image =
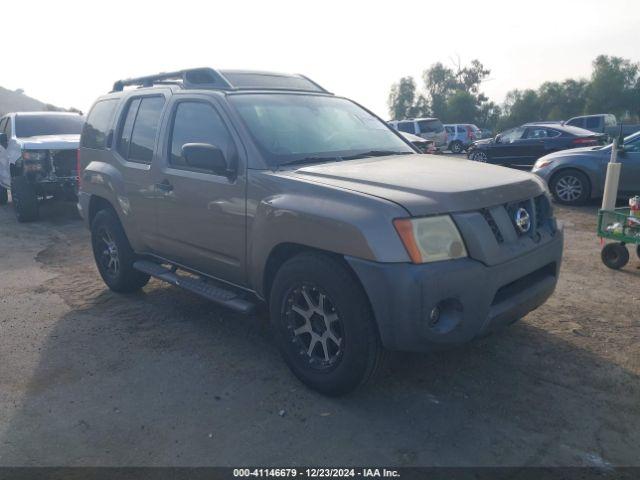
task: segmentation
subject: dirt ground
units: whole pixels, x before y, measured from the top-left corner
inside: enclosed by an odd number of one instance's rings
[[[6,465],[321,465],[458,466],[481,465],[640,465],[640,261],[634,256],[624,271],[612,272],[601,264],[595,230],[596,205],[578,209],[556,208],[566,228],[566,250],[558,290],[549,302],[507,330],[454,351],[425,355],[393,354],[377,384],[340,399],[325,398],[306,389],[290,374],[272,344],[264,315],[248,318],[232,314],[191,294],[153,280],[140,294],[120,295],[108,291],[97,274],[89,248],[89,237],[71,204],[45,205],[39,223],[17,224],[10,206],[0,207],[0,463]]]

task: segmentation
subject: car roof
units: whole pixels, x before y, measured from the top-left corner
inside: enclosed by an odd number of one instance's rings
[[[569,120],[577,118],[582,118],[599,117],[609,115],[613,115],[611,114],[590,114],[588,115],[583,115],[575,116],[569,119]]]
[[[539,123],[533,122],[535,123],[528,123],[521,126],[524,127],[544,127],[578,136],[590,135],[588,136],[597,135],[593,132],[582,128],[568,125],[554,124],[549,124]]]
[[[173,86],[174,88],[231,91],[247,90],[258,91],[287,91],[332,94],[305,75],[251,70],[218,70],[205,67],[181,70],[119,80],[114,83],[112,92],[122,92],[126,86],[147,87]]]

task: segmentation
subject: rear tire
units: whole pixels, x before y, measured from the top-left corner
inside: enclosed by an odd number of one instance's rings
[[[0,186],[0,205],[6,205],[8,202],[8,191],[4,187]]]
[[[451,152],[457,154],[461,153],[464,149],[464,148],[461,142],[459,141],[455,141],[451,143],[450,148]]]
[[[37,192],[34,185],[28,181],[28,179],[22,176],[17,176],[12,178],[11,183],[12,201],[17,220],[22,223],[36,220],[39,215],[39,208]]]
[[[550,189],[553,196],[556,201],[561,204],[573,206],[583,205],[590,197],[591,186],[588,177],[583,173],[577,170],[569,169],[558,172],[553,176],[550,182]]]
[[[609,243],[602,249],[601,256],[603,263],[609,268],[616,270],[624,267],[629,262],[629,253],[625,245],[621,243]]]
[[[383,350],[367,297],[358,282],[343,264],[334,258],[319,253],[302,253],[288,260],[276,274],[271,291],[269,307],[272,327],[277,344],[285,361],[296,377],[309,387],[321,393],[332,396],[345,394],[370,381],[382,364]]]
[[[148,283],[150,276],[134,269],[133,264],[136,258],[118,218],[113,210],[106,209],[98,212],[91,224],[91,237],[94,256],[98,270],[106,285],[112,290],[119,293],[130,293],[138,290]]]

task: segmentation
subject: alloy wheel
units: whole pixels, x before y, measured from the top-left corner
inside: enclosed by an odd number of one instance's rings
[[[316,285],[305,283],[292,288],[286,298],[283,308],[284,320],[292,343],[300,356],[312,370],[325,371],[335,367],[342,357],[344,346],[343,326],[340,317],[327,293]]]
[[[480,162],[486,163],[488,159],[486,154],[487,153],[480,151],[473,153],[472,160],[474,160]]]
[[[576,177],[572,175],[565,175],[558,180],[555,186],[555,193],[563,202],[574,202],[582,196],[583,190],[582,182]]]
[[[117,246],[111,234],[106,229],[102,229],[99,234],[99,238],[98,239],[100,247],[100,263],[108,274],[113,277],[118,275],[120,268],[120,261]]]

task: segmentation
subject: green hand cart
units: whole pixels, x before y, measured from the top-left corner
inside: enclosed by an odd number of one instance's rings
[[[602,250],[601,257],[604,264],[608,267],[614,269],[619,269],[625,266],[629,260],[629,252],[625,244],[637,244],[636,253],[640,259],[640,218],[631,216],[630,209],[625,207],[612,210],[599,210],[598,215],[598,224],[597,226],[598,236],[602,239],[614,240],[614,243],[607,243]]]

